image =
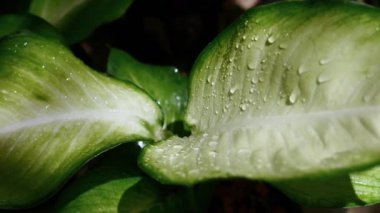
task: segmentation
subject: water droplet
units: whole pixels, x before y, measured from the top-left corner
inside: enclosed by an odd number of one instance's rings
[[[143,148],[147,145],[142,141],[138,141],[137,144],[140,148]],[[160,153],[164,151],[162,149],[158,149],[157,148],[156,152]]]
[[[284,44],[280,44],[279,47],[281,49],[286,49],[287,46]]]
[[[229,95],[232,95],[236,93],[237,89],[237,87],[232,87],[228,92]]]
[[[267,102],[268,97],[265,95],[263,98],[263,102]]]
[[[42,65],[41,68],[44,69],[45,69],[45,65]]]
[[[263,82],[264,81],[263,77],[260,77],[259,80],[259,82]]]
[[[298,96],[296,92],[292,92],[290,96],[289,97],[289,103],[292,104],[296,103]]]
[[[245,40],[246,40],[246,35],[243,35],[242,39]]]
[[[318,76],[317,81],[317,83],[320,84],[324,83],[330,80],[326,74],[322,73]]]
[[[255,90],[256,89],[252,88],[249,90],[249,93],[253,94]]]
[[[24,42],[23,45],[25,48],[28,44],[28,42]]]
[[[254,70],[255,68],[256,67],[254,62],[252,62],[247,65],[247,66],[249,70]]]
[[[233,58],[229,58],[229,62],[233,62]]]
[[[71,79],[70,77],[68,77],[65,79],[66,81],[70,81]],[[158,101],[157,101],[158,102]],[[159,103],[158,103],[159,104]]]
[[[241,104],[239,108],[240,108],[241,111],[245,111],[247,109],[247,105],[245,104]]]
[[[255,36],[254,39],[254,41],[258,41],[258,36]]]
[[[251,83],[254,84],[258,83],[259,80],[257,79],[259,78],[253,77],[252,76]]]
[[[248,21],[247,19],[244,23],[245,26],[247,26],[249,22]]]
[[[208,76],[206,81],[207,83],[211,83],[212,79],[211,80],[212,76],[210,76],[212,75]]]
[[[276,39],[274,35],[270,35],[267,40],[268,45],[269,44],[273,44],[276,40]]]
[[[261,65],[262,64],[266,63],[266,59],[262,59],[261,61]]]
[[[322,58],[324,59],[319,60],[319,64],[322,65],[329,64],[327,63],[331,62],[331,59],[327,58]]]
[[[50,107],[50,105],[46,105],[45,108],[45,110],[48,110]]]
[[[300,75],[305,72],[306,72],[305,67],[302,65],[301,64],[298,68],[298,74]]]

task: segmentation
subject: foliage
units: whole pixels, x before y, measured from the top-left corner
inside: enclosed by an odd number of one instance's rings
[[[93,0],[71,1],[31,0],[27,11],[24,3],[19,13],[0,15],[0,178],[0,207],[4,209],[32,208],[26,211],[92,212],[208,212],[217,180],[244,178],[251,181],[265,181],[277,188],[299,204],[322,207],[351,207],[379,203],[380,97],[380,63],[377,56],[380,52],[380,9],[366,5],[344,1],[328,1],[280,2],[256,7],[248,11],[220,34],[200,53],[189,74],[172,66],[153,65],[141,62],[129,53],[117,48],[110,48],[103,73],[94,70],[77,58],[84,52],[74,50],[80,46],[86,54],[92,51],[84,39],[94,34],[94,30],[108,22],[117,21],[132,4],[131,0],[97,1]]]

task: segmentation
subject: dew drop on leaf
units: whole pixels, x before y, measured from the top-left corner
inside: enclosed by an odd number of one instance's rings
[[[233,95],[236,93],[237,89],[236,87],[232,87],[228,92],[228,94],[232,96]]]
[[[279,47],[281,49],[286,49],[286,45],[284,44],[280,44]]]
[[[325,74],[321,73],[318,77],[317,79],[317,83],[320,84],[322,84],[330,80]]]
[[[322,58],[324,59],[320,59],[319,62],[320,65],[324,65],[329,63],[330,61],[331,63],[331,59],[327,58]]]
[[[212,76],[210,76],[212,75],[208,76],[206,81],[207,83],[211,83],[211,80]]]
[[[289,96],[289,103],[292,104],[293,104],[297,101],[298,95],[294,92],[290,94],[292,95]]]
[[[306,72],[305,67],[302,65],[301,64],[298,68],[298,70],[297,70],[299,75],[300,75]]]
[[[267,40],[268,45],[269,44],[273,44],[276,40],[277,39],[273,36],[275,35],[270,35]]]
[[[239,107],[242,112],[245,111],[246,111],[247,107],[246,104],[241,104],[240,107]]]

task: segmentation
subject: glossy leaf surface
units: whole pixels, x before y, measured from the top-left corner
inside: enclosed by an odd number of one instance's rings
[[[124,81],[131,82],[143,89],[155,99],[161,106],[164,113],[165,121],[166,124],[170,124],[176,121],[183,120],[184,113],[187,102],[187,95],[188,79],[180,73],[176,68],[168,66],[160,66],[145,64],[138,61],[130,55],[120,50],[112,49],[108,62],[108,73],[116,78]]]
[[[185,138],[173,137],[165,141],[147,147],[140,161],[145,170],[163,182],[186,184],[192,184],[209,179],[239,177],[271,181],[288,180],[298,178],[332,176],[377,164],[380,160],[380,62],[377,57],[380,50],[380,13],[378,9],[356,4],[325,2],[285,2],[253,9],[215,39],[204,51],[198,59],[192,72],[188,109],[185,119],[192,128],[192,136]]]
[[[0,152],[0,206],[9,208],[31,205],[51,194],[74,172],[84,163],[101,152],[125,141],[143,138],[157,140],[161,137],[161,113],[156,103],[142,91],[135,87],[109,78],[90,69],[72,55],[70,51],[60,44],[35,35],[27,34],[20,34],[3,40],[0,44]]]

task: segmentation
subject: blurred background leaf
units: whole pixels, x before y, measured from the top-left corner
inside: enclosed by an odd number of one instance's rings
[[[123,15],[132,2],[132,0],[59,0],[32,0],[30,5],[29,12],[38,16],[39,16],[58,28],[63,34],[70,45],[83,39],[92,33],[98,26],[116,19]]]
[[[0,38],[1,38],[7,35],[22,31],[30,31],[51,40],[54,40],[59,42],[64,43],[64,39],[58,30],[42,19],[36,16],[28,14],[18,13],[20,14],[12,14],[0,15]]]

